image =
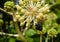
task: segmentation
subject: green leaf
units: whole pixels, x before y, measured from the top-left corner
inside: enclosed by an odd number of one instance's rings
[[[33,42],[33,38],[25,36],[25,37],[27,41],[28,42]]]
[[[25,34],[27,36],[34,36],[32,35],[36,34],[35,30],[31,29],[30,29],[26,31]]]
[[[10,32],[11,33],[16,33],[16,31],[13,25],[11,25],[9,26]]]
[[[40,42],[40,35],[38,34],[34,34],[36,35],[30,36],[32,37],[34,41],[32,42]]]
[[[15,42],[15,39],[14,38],[10,38],[9,41],[10,42]]]

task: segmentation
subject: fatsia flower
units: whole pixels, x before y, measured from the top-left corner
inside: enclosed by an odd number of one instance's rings
[[[45,16],[46,12],[48,12],[50,7],[49,6],[47,3],[46,5],[44,0],[40,1],[42,0],[19,0],[19,5],[16,5],[17,11],[18,11],[20,12],[19,16],[20,14],[20,18],[18,19],[21,23],[21,26],[23,26],[25,22],[27,22],[26,25],[28,27],[30,27],[31,22],[33,21],[32,25],[33,24],[34,25],[38,22],[43,22],[45,20]],[[21,15],[22,15],[22,16],[21,17]]]
[[[49,12],[49,8],[50,8],[49,4],[45,4],[45,0],[19,0],[19,2],[17,1],[17,3],[15,3],[15,5],[17,10],[15,11],[16,18],[20,22],[20,26],[24,26],[25,23],[26,21],[26,27],[29,28],[31,24],[34,27],[36,25],[36,23],[43,23],[45,21],[45,14],[46,14],[46,12]],[[11,7],[11,4],[7,4],[7,3],[11,1],[6,2],[5,4],[6,4],[5,6],[7,6],[8,5],[9,7]],[[12,2],[11,3],[12,3]],[[13,6],[12,7],[13,7]],[[33,22],[32,22],[33,21]]]

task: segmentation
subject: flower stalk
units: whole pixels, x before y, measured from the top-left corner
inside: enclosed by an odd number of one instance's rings
[[[42,31],[40,34],[40,42],[42,42]]]
[[[12,8],[13,14],[12,12],[13,16],[12,14],[13,19],[13,22],[15,27],[20,39],[21,40],[24,42],[26,42],[25,38],[24,37],[20,31],[18,25],[17,21],[14,21],[14,20],[16,17],[15,18],[15,13],[13,9]],[[10,13],[5,10],[1,8],[0,9],[0,10],[10,15],[11,15],[11,13]]]
[[[53,42],[53,35],[52,37],[52,42]]]
[[[26,41],[24,37],[19,29],[18,23],[16,19],[15,13],[13,9],[11,9],[13,13],[13,17],[12,15],[13,19],[13,22],[16,30],[19,36],[20,40],[24,41],[22,42],[26,42]]]
[[[48,34],[45,40],[45,42],[48,42]]]

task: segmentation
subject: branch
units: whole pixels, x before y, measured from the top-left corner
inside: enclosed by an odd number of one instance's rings
[[[24,37],[20,31],[18,25],[17,21],[14,21],[14,19],[16,19],[15,15],[15,11],[12,9],[11,9],[13,13],[9,12],[8,12],[5,10],[1,8],[0,7],[0,11],[2,11],[10,15],[12,15],[14,24],[17,32],[19,36],[19,37],[23,42],[27,42],[26,41]],[[11,34],[7,34],[5,35],[14,36]],[[4,33],[3,33],[4,35],[6,34]]]
[[[19,35],[17,34],[10,34],[2,32],[0,32],[0,35],[7,35],[8,36],[19,37]]]
[[[19,29],[18,23],[16,19],[15,12],[13,9],[11,9],[13,13],[12,17],[13,15],[13,22],[16,30],[18,34],[20,39],[24,42],[27,42],[23,35]]]
[[[2,11],[10,15],[14,14],[10,12],[8,12],[5,10],[1,8],[0,7],[0,11]]]

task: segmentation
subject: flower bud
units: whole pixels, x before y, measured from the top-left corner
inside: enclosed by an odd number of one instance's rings
[[[21,5],[25,4],[24,3],[24,1],[20,0],[19,3]]]
[[[10,1],[8,1],[4,3],[4,8],[11,9],[9,8],[14,8],[14,2]]]
[[[36,18],[38,21],[40,18],[40,16],[37,15]]]
[[[18,5],[16,5],[17,10],[21,10],[21,7]]]
[[[58,32],[54,29],[50,29],[48,32],[48,35],[52,37],[53,35],[55,38]]]
[[[24,17],[22,17],[18,19],[20,20],[18,21],[23,22],[24,21]]]
[[[36,7],[39,8],[41,7],[41,4],[37,4]]]
[[[28,22],[26,23],[30,23],[30,19],[25,20]]]
[[[41,3],[42,4],[46,3],[45,2],[45,0],[42,0]]]
[[[37,2],[37,0],[33,0],[33,2]]]
[[[22,22],[21,21],[20,26],[24,26],[24,23],[26,22]]]
[[[30,0],[24,0],[24,2],[28,2]]]
[[[26,26],[27,27],[29,28],[30,27],[30,23],[27,23]]]
[[[20,15],[16,15],[16,18],[19,19],[20,17]]]
[[[37,7],[34,7],[32,10],[33,12],[37,12],[38,11]]]
[[[25,13],[25,9],[21,9],[21,13],[24,14]]]
[[[26,11],[25,15],[28,16],[30,15],[30,12]]]
[[[40,16],[40,20],[43,20],[44,18],[44,17],[43,13],[40,13],[39,16]]]

